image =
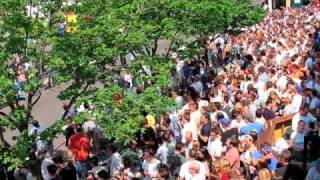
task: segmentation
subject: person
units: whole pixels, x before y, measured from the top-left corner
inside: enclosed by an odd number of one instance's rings
[[[289,143],[289,147],[293,148],[293,156],[299,160],[302,161],[302,153],[304,149],[304,145],[305,131],[305,122],[302,120],[301,119],[298,123],[298,127],[297,127],[296,131],[295,131],[291,134]]]
[[[51,178],[49,179],[52,180],[60,180],[61,178],[58,173],[58,168],[53,164],[47,166],[47,170]]]
[[[74,166],[71,162],[65,162],[63,157],[62,155],[58,155],[54,157],[53,156],[52,160],[54,163],[54,164],[58,169],[58,175],[61,180],[75,180],[77,179],[77,175],[76,170]]]
[[[316,164],[313,168],[312,166],[308,171],[306,178],[306,180],[316,180],[320,179],[320,160],[317,160]]]
[[[305,126],[307,133],[317,132],[318,126],[316,122],[316,118],[309,112],[309,106],[308,104],[304,104],[301,108],[299,112],[294,115],[292,119],[292,127],[293,131],[296,131],[298,127],[298,124],[300,120],[303,120],[306,127]],[[310,126],[311,125],[313,126]]]
[[[167,131],[162,135],[162,142],[163,142],[161,146],[157,149],[156,156],[161,162],[162,163],[167,164],[167,160],[169,155],[173,153],[174,153],[174,148],[170,143],[170,133],[171,132]]]
[[[157,167],[160,163],[160,161],[155,158],[155,152],[151,149],[144,151],[144,160],[142,164],[142,168],[144,172],[145,178],[146,180],[153,179],[158,177],[158,171]]]
[[[165,164],[159,164],[158,168],[159,180],[166,180],[171,179],[171,175],[169,169],[169,167]]]
[[[247,117],[248,123],[242,127],[241,127],[240,131],[240,135],[249,135],[249,133],[253,131],[256,132],[256,133],[258,137],[263,130],[264,130],[264,126],[257,122],[256,123],[252,117]]]
[[[68,148],[72,154],[73,159],[75,162],[75,164],[77,172],[78,177],[81,178],[85,177],[85,173],[87,168],[87,165],[86,164],[89,157],[90,149],[90,143],[88,137],[87,137],[81,133],[83,132],[82,126],[81,124],[77,124],[75,130],[75,134],[70,137],[69,140],[68,144]]]
[[[222,133],[221,142],[222,140],[223,145],[225,145],[227,140],[228,139],[232,137],[238,138],[238,129],[236,128],[231,127],[231,121],[228,119],[224,118],[220,120],[220,125],[222,129],[223,132]]]
[[[208,142],[207,148],[213,160],[214,160],[221,157],[222,153],[222,143],[220,137],[220,133],[218,128],[213,128],[211,131],[210,136]]]
[[[73,121],[73,118],[69,116],[68,118],[67,116],[67,122],[68,120],[67,126],[66,126],[64,131],[65,139],[65,146],[68,147],[69,138],[74,134],[75,134],[75,125]]]
[[[260,169],[258,172],[258,176],[253,180],[272,180],[272,176],[270,172],[267,168],[262,168],[264,169]]]
[[[279,161],[280,167],[276,169],[274,179],[278,180],[282,179],[285,175],[289,164],[291,159],[291,152],[288,150],[286,149],[282,151],[280,155]]]
[[[169,154],[168,158],[168,162],[167,162],[170,168],[170,170],[171,174],[175,177],[178,177],[179,175],[181,165],[186,162],[186,159],[184,155],[183,154],[184,149],[183,148],[184,144],[180,142],[175,145],[175,150],[174,154]]]
[[[113,177],[114,175],[118,173],[118,171],[124,167],[122,160],[122,158],[118,151],[116,150],[118,149],[115,144],[110,144],[109,147],[108,147],[111,152],[112,156],[111,154],[110,161],[110,171],[109,171],[111,176]]]
[[[198,134],[199,139],[200,143],[202,146],[207,144],[208,142],[208,141],[210,134],[211,128],[211,124],[210,117],[208,113],[205,113],[201,115],[200,120],[200,128]]]
[[[40,123],[36,120],[33,120],[31,124],[32,124],[32,126],[30,130],[29,131],[28,135],[30,136],[39,134],[45,131],[45,128],[39,124]]]
[[[236,137],[232,137],[227,139],[226,144],[227,150],[226,150],[224,158],[229,161],[230,165],[231,165],[230,168],[233,169],[240,170],[240,155],[238,149],[237,150],[238,145],[238,141]]]
[[[194,177],[199,177],[201,178],[206,177],[206,169],[205,167],[200,161],[196,160],[197,153],[196,151],[192,149],[189,153],[189,159],[183,164],[182,165],[179,173],[179,177],[183,179],[187,179],[187,178],[191,179]]]
[[[41,166],[41,171],[42,177],[44,180],[48,180],[52,179],[52,177],[48,171],[48,167],[49,165],[53,165],[54,163],[52,159],[53,158],[48,157],[47,151],[45,149],[43,153],[46,154],[47,158],[46,156],[42,161]]]
[[[263,111],[263,118],[266,120],[270,120],[275,118],[276,116],[275,112],[273,110],[275,106],[274,102],[271,100],[267,100],[266,105]]]
[[[223,159],[219,160],[218,165],[218,171],[219,179],[224,180],[229,180],[230,176],[229,177],[230,168],[231,170],[230,164],[228,160],[221,158]]]

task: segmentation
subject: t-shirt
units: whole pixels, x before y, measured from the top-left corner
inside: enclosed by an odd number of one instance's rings
[[[265,108],[263,112],[263,116],[266,120],[270,120],[275,118],[276,116],[274,112],[266,108]]]
[[[157,167],[158,165],[159,163],[160,165],[160,161],[156,159],[153,159],[152,162],[147,162],[149,161],[144,160],[142,166],[143,170],[147,172],[148,176],[145,177],[145,180],[146,180],[153,179],[149,177],[155,177],[157,175],[158,171]]]
[[[305,134],[303,133],[299,133],[296,131],[295,131],[290,135],[290,139],[294,139],[293,140],[295,144],[296,145],[300,147],[303,147],[304,145],[304,138]]]
[[[156,155],[161,162],[162,163],[167,164],[167,158],[169,154],[174,152],[174,147],[173,147],[170,145],[166,143],[162,144],[158,149]]]
[[[222,143],[220,139],[218,138],[214,139],[216,140],[211,140],[211,138],[209,138],[207,147],[208,151],[211,156],[215,156],[220,157],[222,153]]]
[[[42,176],[44,180],[49,180],[53,177],[49,174],[47,167],[50,165],[54,164],[54,163],[50,158],[46,158],[42,161],[41,166],[41,170]]]
[[[226,152],[225,157],[229,162],[231,166],[231,168],[240,169],[240,155],[238,149],[235,147],[233,147],[229,149]]]
[[[305,126],[308,127],[310,126],[308,125],[312,122],[315,122],[316,120],[316,119],[313,115],[309,113],[305,116],[300,115],[300,113],[298,113],[294,115],[292,119],[292,130],[295,131],[297,130],[298,123],[301,119],[302,120],[305,122]]]
[[[311,167],[313,168],[310,168],[306,177],[306,180],[319,180],[320,178],[320,173],[317,169],[316,167]]]
[[[89,139],[85,136],[81,134],[73,134],[69,139],[68,147],[72,152],[75,160],[82,161],[84,161],[88,159],[90,147]]]

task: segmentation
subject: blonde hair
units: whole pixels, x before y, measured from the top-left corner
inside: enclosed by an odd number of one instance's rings
[[[227,159],[222,158],[218,163],[219,171],[222,172],[220,171],[225,172],[229,172],[231,168],[230,163]]]
[[[264,168],[258,171],[258,179],[261,180],[271,180],[272,178],[270,171],[266,168]]]

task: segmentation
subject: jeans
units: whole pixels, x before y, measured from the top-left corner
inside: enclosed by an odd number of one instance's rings
[[[77,174],[79,179],[81,179],[85,178],[85,172],[87,171],[87,167],[86,163],[87,165],[86,161],[75,161],[75,166]]]

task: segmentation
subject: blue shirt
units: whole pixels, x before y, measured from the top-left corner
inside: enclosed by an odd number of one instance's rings
[[[274,157],[270,158],[272,159],[267,160],[267,165],[269,170],[274,171],[278,168],[277,167],[278,162],[276,158]],[[264,155],[259,151],[254,151],[252,154],[251,158],[253,159],[251,160],[258,160],[263,159]]]
[[[263,125],[262,125],[259,123],[253,122],[255,123],[251,123],[244,126],[240,129],[240,135],[247,135],[251,132],[249,131],[256,131],[257,135],[259,136],[259,135],[264,129],[263,130]]]

